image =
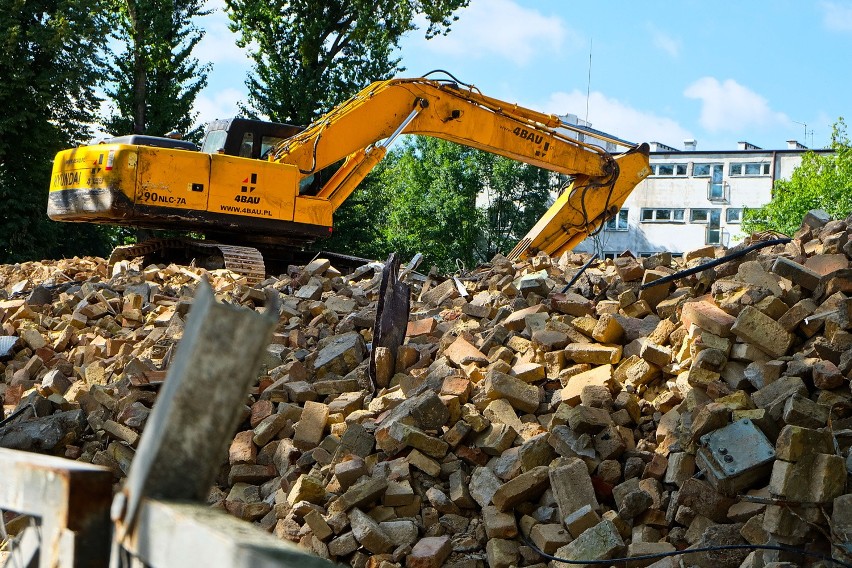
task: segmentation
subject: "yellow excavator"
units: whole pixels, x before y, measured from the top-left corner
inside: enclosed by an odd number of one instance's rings
[[[296,126],[244,119],[218,120],[208,125],[200,150],[188,141],[140,135],[117,137],[98,144],[61,151],[54,160],[47,212],[51,219],[203,233],[206,239],[158,239],[115,249],[110,263],[129,257],[156,254],[168,248],[180,249],[190,258],[209,257],[257,282],[265,276],[264,256],[270,261],[331,233],[333,214],[375,165],[386,155],[389,146],[400,133],[439,137],[563,174],[571,180],[552,206],[509,255],[514,260],[543,251],[554,256],[572,248],[617,213],[635,186],[650,173],[647,143],[631,147],[615,157],[600,146],[581,141],[592,130],[567,124],[555,115],[541,113],[483,95],[477,88],[452,80],[417,78],[380,81],[372,84],[304,129]],[[593,131],[597,138],[627,146],[624,142]],[[331,175],[334,164],[344,163]]]

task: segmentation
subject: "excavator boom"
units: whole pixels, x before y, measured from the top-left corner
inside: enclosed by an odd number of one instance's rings
[[[347,155],[346,165],[318,192],[317,197],[328,199],[335,210],[345,201],[358,184],[381,159],[388,144],[371,146],[379,140],[390,139],[401,133],[438,137],[573,177],[573,184],[563,192],[548,211],[510,253],[510,259],[542,252],[554,255],[570,250],[617,212],[637,184],[649,174],[647,144],[637,146],[614,158],[601,147],[581,142],[566,129],[567,125],[557,116],[538,112],[483,95],[473,88],[460,87],[457,83],[420,79],[391,79],[372,84],[299,134],[281,143],[272,156],[274,160],[297,165],[302,176],[309,176]]]

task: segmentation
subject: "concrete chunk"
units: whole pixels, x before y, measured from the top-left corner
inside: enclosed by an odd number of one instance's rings
[[[570,543],[558,549],[555,556],[569,560],[605,560],[613,557],[623,549],[624,542],[614,523],[608,520],[603,520],[595,526],[585,531]],[[597,564],[570,564],[553,561],[554,568],[567,568],[571,566],[582,566],[590,568]]]
[[[578,458],[567,458],[562,465],[549,470],[550,485],[559,508],[562,520],[587,505],[593,510],[597,510],[599,505],[588,469],[584,461]]]

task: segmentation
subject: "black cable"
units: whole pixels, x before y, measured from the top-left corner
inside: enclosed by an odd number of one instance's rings
[[[720,258],[702,264],[698,266],[680,271],[659,279],[641,285],[639,289],[642,290],[659,285],[671,282],[725,263],[744,256],[752,251],[778,244],[785,244],[791,242],[790,238],[785,237],[761,242],[750,246],[742,250],[732,253]]]
[[[0,420],[0,427],[4,426],[11,421],[21,415],[25,411],[31,408],[36,415],[35,408],[32,404],[28,404],[15,411],[3,420]]]
[[[835,564],[844,568],[852,568],[852,564],[837,560],[827,555],[798,548],[781,545],[757,545],[753,544],[735,545],[722,545],[702,547],[651,554],[605,559],[595,559],[569,560],[542,552],[521,530],[521,535],[527,546],[546,559],[568,564],[581,565],[611,565],[615,563],[660,559],[670,557],[696,553],[712,552],[730,550],[770,550],[787,552],[806,557],[814,558]]]
[[[447,71],[442,69],[435,69],[423,75],[422,74],[422,78],[426,78],[430,75],[437,73],[442,73],[446,75],[451,78],[451,80],[457,83],[469,88],[473,88],[473,85],[464,82],[455,77],[454,75]]]
[[[566,285],[562,290],[563,294],[580,278],[585,271],[598,257],[598,253],[594,253],[590,259],[583,265],[570,281]]]

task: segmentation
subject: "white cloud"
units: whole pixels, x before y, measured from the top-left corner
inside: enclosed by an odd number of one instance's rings
[[[463,56],[467,58],[478,59],[487,55],[496,55],[522,67],[538,56],[561,49],[566,41],[577,44],[577,34],[567,28],[558,16],[545,16],[538,11],[522,7],[512,0],[473,0],[469,7],[458,13],[459,20],[453,24],[450,35],[436,37],[425,43],[425,49],[446,56]]]
[[[852,5],[828,1],[824,1],[819,4],[823,12],[823,24],[828,29],[838,31],[852,31]]]
[[[654,46],[673,57],[677,57],[680,52],[681,44],[680,40],[676,39],[659,29],[653,24],[649,23],[647,27],[650,34]]]
[[[205,16],[198,21],[198,25],[207,32],[194,51],[194,55],[200,59],[202,63],[206,62],[230,64],[234,64],[249,67],[250,63],[247,49],[239,48],[235,43],[238,36],[228,28],[229,18],[224,11],[225,5],[224,0],[206,0],[205,9],[210,10],[211,14]]]
[[[594,128],[633,142],[643,142],[658,141],[678,148],[682,140],[695,137],[689,131],[672,119],[636,109],[614,98],[610,98],[599,92],[591,92],[589,99],[589,108],[588,119]],[[586,119],[586,94],[578,90],[570,92],[555,92],[541,108],[545,111],[556,114],[575,114],[581,119]]]
[[[683,94],[688,98],[701,100],[702,104],[699,123],[710,132],[742,132],[748,129],[790,124],[790,119],[783,113],[772,110],[764,97],[731,79],[721,82],[713,77],[703,77],[687,87]]]
[[[195,110],[198,110],[198,122],[203,124],[216,119],[230,118],[239,114],[237,103],[246,96],[242,91],[229,88],[212,93],[202,93],[196,100]]]

